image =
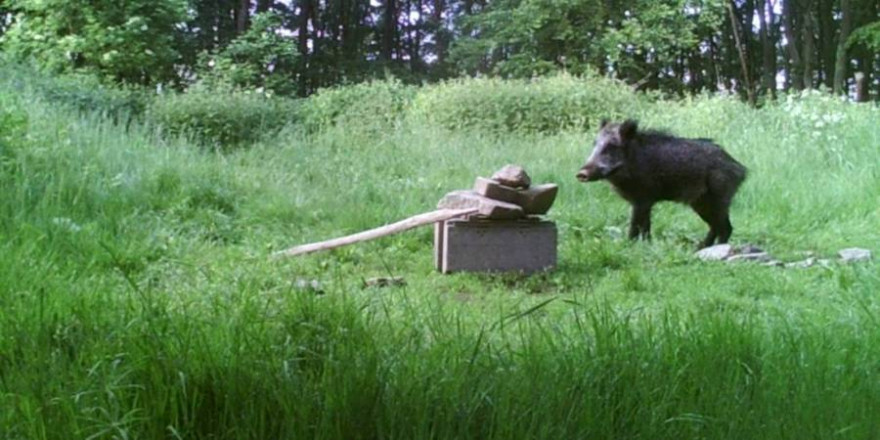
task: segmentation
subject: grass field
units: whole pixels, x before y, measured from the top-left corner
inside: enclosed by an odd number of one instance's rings
[[[577,130],[545,135],[445,129],[404,119],[379,131],[345,125],[307,134],[293,127],[252,146],[219,154],[135,122],[126,127],[95,113],[79,113],[48,103],[9,82],[0,81],[0,364],[0,437],[5,439],[140,438],[269,439],[481,438],[688,439],[859,439],[880,438],[880,271],[874,263],[800,269],[698,262],[692,254],[706,227],[685,207],[664,204],[654,214],[654,241],[634,244],[619,237],[628,220],[628,207],[603,184],[582,185],[573,176],[591,147],[592,135]],[[751,170],[733,208],[734,243],[753,243],[786,260],[802,259],[804,250],[832,258],[839,248],[858,246],[880,251],[880,110],[810,94],[754,110],[726,97],[648,104],[635,115],[647,127],[664,127],[686,136],[713,137]],[[370,228],[433,208],[443,193],[468,186],[506,163],[523,164],[536,182],[558,182],[561,193],[549,215],[560,229],[559,269],[538,276],[439,274],[433,270],[430,227],[297,260],[269,261],[271,251]],[[365,277],[404,276],[405,288],[363,288]],[[301,280],[320,282],[322,296],[301,287]]]

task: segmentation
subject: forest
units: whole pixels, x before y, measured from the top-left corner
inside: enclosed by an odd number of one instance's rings
[[[125,2],[78,0],[4,0],[0,2],[0,25],[4,50],[22,59],[32,59],[55,72],[90,71],[119,83],[147,85],[162,84],[181,89],[199,81],[236,87],[270,88],[274,93],[304,97],[324,87],[392,76],[408,83],[424,83],[466,75],[529,78],[563,70],[578,75],[590,71],[617,78],[639,90],[655,90],[675,95],[723,91],[735,93],[754,105],[780,91],[821,88],[862,101],[880,97],[880,2],[873,0],[283,0],[134,0]]]

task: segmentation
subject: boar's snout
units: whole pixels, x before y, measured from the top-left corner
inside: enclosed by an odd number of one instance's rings
[[[576,175],[577,180],[581,181],[582,182],[587,182],[591,180],[591,175],[589,171],[588,171],[586,167],[580,169]]]
[[[582,182],[590,182],[599,180],[607,177],[613,171],[609,168],[603,167],[599,165],[589,163],[580,169],[576,175],[577,179]]]

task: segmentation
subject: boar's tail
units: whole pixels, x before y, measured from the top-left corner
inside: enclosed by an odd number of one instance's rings
[[[748,174],[748,169],[742,164],[728,155],[731,161],[731,173],[732,177],[737,181],[737,185],[741,184],[746,178]]]

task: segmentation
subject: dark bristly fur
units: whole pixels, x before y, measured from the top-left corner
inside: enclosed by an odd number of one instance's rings
[[[747,174],[747,169],[717,145],[710,138],[688,139],[653,130],[639,131],[637,121],[627,120],[620,124],[610,124],[604,120],[597,136],[594,152],[577,174],[577,178],[582,181],[608,180],[617,193],[632,204],[632,216],[629,234],[630,238],[649,238],[651,210],[657,201],[673,201],[689,205],[711,227],[702,245],[704,247],[727,242],[733,229],[729,219],[729,208],[734,196]]]

